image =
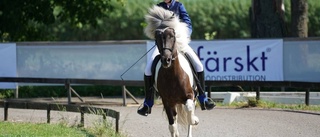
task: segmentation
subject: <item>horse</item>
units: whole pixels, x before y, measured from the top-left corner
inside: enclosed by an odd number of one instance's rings
[[[188,136],[191,137],[192,135],[192,126],[199,124],[199,118],[195,114],[196,99],[195,98],[196,95],[194,87],[195,84],[192,69],[188,61],[185,57],[183,53],[183,48],[184,44],[188,44],[190,40],[189,39],[187,33],[188,30],[187,25],[179,21],[178,17],[171,12],[162,8],[157,6],[153,6],[153,7],[149,9],[149,13],[145,17],[147,24],[145,31],[146,35],[150,38],[155,40],[160,56],[160,61],[158,69],[156,69],[155,74],[155,82],[154,87],[160,96],[162,100],[163,106],[166,113],[169,125],[169,130],[172,137],[179,137],[178,124],[188,128]]]

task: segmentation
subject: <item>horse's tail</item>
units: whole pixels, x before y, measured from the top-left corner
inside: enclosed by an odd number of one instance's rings
[[[178,123],[184,127],[187,127],[188,125],[188,115],[186,109],[185,111],[185,106],[182,104],[177,104],[177,109]]]

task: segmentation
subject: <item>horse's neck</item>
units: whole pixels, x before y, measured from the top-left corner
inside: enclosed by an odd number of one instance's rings
[[[181,65],[180,64],[181,60],[180,62],[181,55],[180,57],[180,53],[177,52],[175,56],[175,60],[174,60],[172,65],[174,65],[172,67],[176,73],[178,73],[182,71],[183,71],[183,69]]]
[[[160,66],[159,71],[163,72],[161,74],[162,78],[163,77],[169,78],[167,77],[173,78],[174,76],[175,80],[180,81],[183,79],[184,79],[185,75],[188,75],[189,79],[190,85],[193,85],[193,74],[190,66],[189,63],[185,57],[181,54],[177,54],[176,58],[175,59],[172,63],[172,66],[169,68],[161,68]],[[156,82],[158,78],[158,73],[155,74]]]
[[[189,73],[191,69],[189,63],[185,57],[185,56],[181,54],[183,53],[177,53],[175,57],[176,57],[173,63],[173,68],[175,69],[176,73],[180,73],[182,71],[186,72],[189,76]]]
[[[184,74],[188,75],[189,79],[191,85],[193,85],[193,75],[191,67],[188,61],[182,53],[178,53],[180,54],[177,54],[176,59],[173,64],[174,68],[174,73],[180,76],[185,77],[180,74]]]

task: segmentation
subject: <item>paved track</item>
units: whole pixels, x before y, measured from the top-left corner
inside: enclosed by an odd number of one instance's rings
[[[198,108],[195,113],[200,118],[200,122],[198,126],[194,128],[193,135],[195,137],[315,137],[320,136],[320,113],[308,113],[294,112],[279,110],[244,109],[233,109],[217,108],[210,111],[202,111]],[[108,106],[108,108],[116,110],[120,112],[121,116],[119,124],[120,124],[120,131],[131,137],[169,137],[168,123],[165,118],[165,114],[162,110],[162,106],[155,106],[152,111],[152,114],[147,117],[140,116],[136,112],[138,106],[130,106],[126,107],[118,106]],[[14,109],[9,108],[9,121],[46,122],[46,110],[36,110]],[[63,112],[59,112],[53,111],[51,115],[52,117],[51,121],[54,123],[64,121],[68,121],[71,125],[79,123],[80,117],[79,113]],[[92,125],[96,119],[101,118],[94,115],[85,115],[85,125]],[[180,136],[186,136],[186,129],[180,129]],[[0,121],[3,121],[3,108],[0,108]]]
[[[311,114],[291,112],[281,111],[262,110],[252,109],[224,109],[220,108],[209,111],[201,111],[200,109],[196,110],[196,114],[200,119],[199,125],[194,129],[193,134],[194,137],[313,137],[320,136],[320,114]],[[130,137],[169,137],[168,123],[165,119],[165,113],[162,112],[162,107],[157,107],[153,110],[152,114],[147,117],[139,116],[136,112],[136,107],[131,107],[123,108],[115,107],[114,109],[121,112],[121,129],[127,132]],[[186,136],[186,130],[180,129],[180,136]]]

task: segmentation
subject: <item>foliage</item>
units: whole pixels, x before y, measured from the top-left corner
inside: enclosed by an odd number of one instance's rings
[[[214,32],[210,33],[212,34],[208,33],[205,33],[205,39],[208,40],[213,40],[215,37],[217,33],[216,31]]]
[[[182,1],[185,5],[189,13],[192,20],[194,30],[192,35],[193,39],[203,39],[205,33],[217,32],[216,38],[220,39],[223,38],[240,38],[249,37],[249,21],[248,12],[250,4],[250,1],[218,0],[213,1],[208,0],[204,1]]]
[[[73,1],[55,0],[44,0],[34,1],[28,0],[24,1],[12,0],[2,0],[0,3],[0,33],[1,41],[81,41],[88,40],[92,41],[103,40],[130,40],[147,39],[142,32],[145,25],[144,16],[150,6],[161,1],[159,0],[146,1],[118,0]],[[252,2],[248,0],[243,1],[229,0],[203,0],[197,1],[181,0],[191,17],[193,25],[193,30],[192,39],[212,39],[213,37],[207,34],[216,33],[214,39],[241,38],[250,38],[249,8]],[[309,6],[309,37],[313,37],[320,36],[320,21],[320,3],[316,0],[308,0]],[[288,30],[290,33],[290,1],[285,1],[285,18]]]
[[[20,86],[19,89],[19,98],[26,98],[47,97],[52,97],[56,98],[61,97],[66,97],[67,95],[67,89],[63,86]],[[118,86],[94,85],[96,86],[90,85],[76,85],[71,87],[81,96],[105,97],[110,96],[122,96],[122,87]],[[126,89],[130,91],[134,96],[140,96],[144,95],[144,92],[143,87],[139,87],[136,86],[132,87],[126,87]],[[5,98],[13,98],[14,96],[14,90],[2,89],[0,89],[0,99]]]
[[[15,42],[22,41],[88,41],[111,40],[143,40],[147,39],[142,32],[145,25],[144,16],[150,6],[159,2],[161,0],[142,1],[126,0],[103,0],[87,1],[41,0],[35,1],[27,0],[23,1],[15,0],[0,0],[0,41],[11,41]],[[192,39],[204,39],[208,40],[217,39],[240,38],[250,38],[250,27],[248,14],[251,1],[247,0],[200,0],[196,1],[184,0],[180,0],[185,6],[192,20],[193,26],[193,30]],[[51,86],[43,87],[27,87],[19,87],[20,97],[66,97],[66,90],[64,87]],[[320,36],[320,3],[316,0],[308,0],[309,12],[309,20],[308,24],[309,30],[309,37],[313,37]],[[74,88],[82,96],[121,95],[121,87],[91,86],[80,86]],[[287,27],[290,32],[290,1],[285,1],[285,16]],[[13,97],[13,91],[0,91],[0,97]],[[143,91],[142,87],[132,88],[135,95],[143,95]],[[238,87],[231,88],[219,87],[215,87],[214,90],[239,90]]]
[[[275,108],[273,109],[279,108],[277,109],[294,110],[313,111],[319,112],[320,110],[320,105],[310,105],[308,106],[304,104],[282,104],[268,101],[262,100],[258,100],[258,101],[254,98],[248,98],[248,100],[246,101],[237,102],[233,102],[230,104],[217,103],[218,106],[221,107],[238,108],[246,108],[255,107],[259,108],[268,109]]]
[[[46,0],[33,1],[29,0],[24,1],[14,0],[1,0],[0,3],[0,34],[4,36],[6,39],[11,40],[26,40],[26,37],[41,37],[41,32],[39,32],[36,28],[36,26],[29,26],[28,23],[31,22],[37,22],[45,24],[49,24],[53,22],[54,22],[53,9],[50,1]],[[37,23],[33,24],[37,26]]]
[[[248,107],[257,107],[259,102],[260,101],[255,100],[257,99],[253,97],[249,98],[248,97],[248,101],[247,104],[248,102]]]
[[[311,37],[315,37],[315,36],[319,37],[320,35],[320,30],[318,26],[320,26],[320,3],[316,0],[308,0],[308,16],[309,20],[308,25],[308,36]]]
[[[64,87],[58,86],[20,86],[18,90],[19,90],[19,97],[23,98],[40,97],[59,97],[63,96],[66,97],[67,95],[66,89]]]
[[[67,89],[63,86],[22,86],[20,87],[19,88],[19,97],[24,98],[43,97],[66,97],[67,95]],[[86,85],[78,86],[72,86],[72,88],[81,96],[121,96],[122,92],[121,91],[121,87],[117,86],[102,86],[98,85],[96,86]]]
[[[31,0],[26,0],[22,1],[18,0],[0,0],[0,34],[2,37],[2,41],[28,41],[43,40],[47,40],[53,37],[45,34],[51,34],[50,30],[45,28],[56,22],[64,23],[81,28],[81,26],[89,24],[95,27],[98,23],[98,19],[99,19],[108,15],[107,13],[112,11],[114,8],[109,2],[113,0],[98,0],[92,1],[88,0],[80,1],[50,0],[39,0],[35,1]],[[121,0],[116,0],[119,2]]]
[[[60,29],[54,30],[59,34],[56,39],[64,41],[75,40],[79,41],[88,40],[128,40],[147,39],[143,34],[143,26],[144,18],[143,18],[147,11],[148,7],[149,7],[156,2],[152,1],[132,1],[124,1],[122,5],[118,3],[112,2],[111,3],[115,8],[113,12],[108,13],[108,17],[101,18],[100,23],[97,27],[93,28],[90,24],[83,27],[83,29],[72,28],[67,24],[61,26],[61,28],[66,28],[68,31],[61,31]]]
[[[10,98],[14,97],[14,91],[12,90],[4,89],[0,89],[0,99],[5,98]]]

